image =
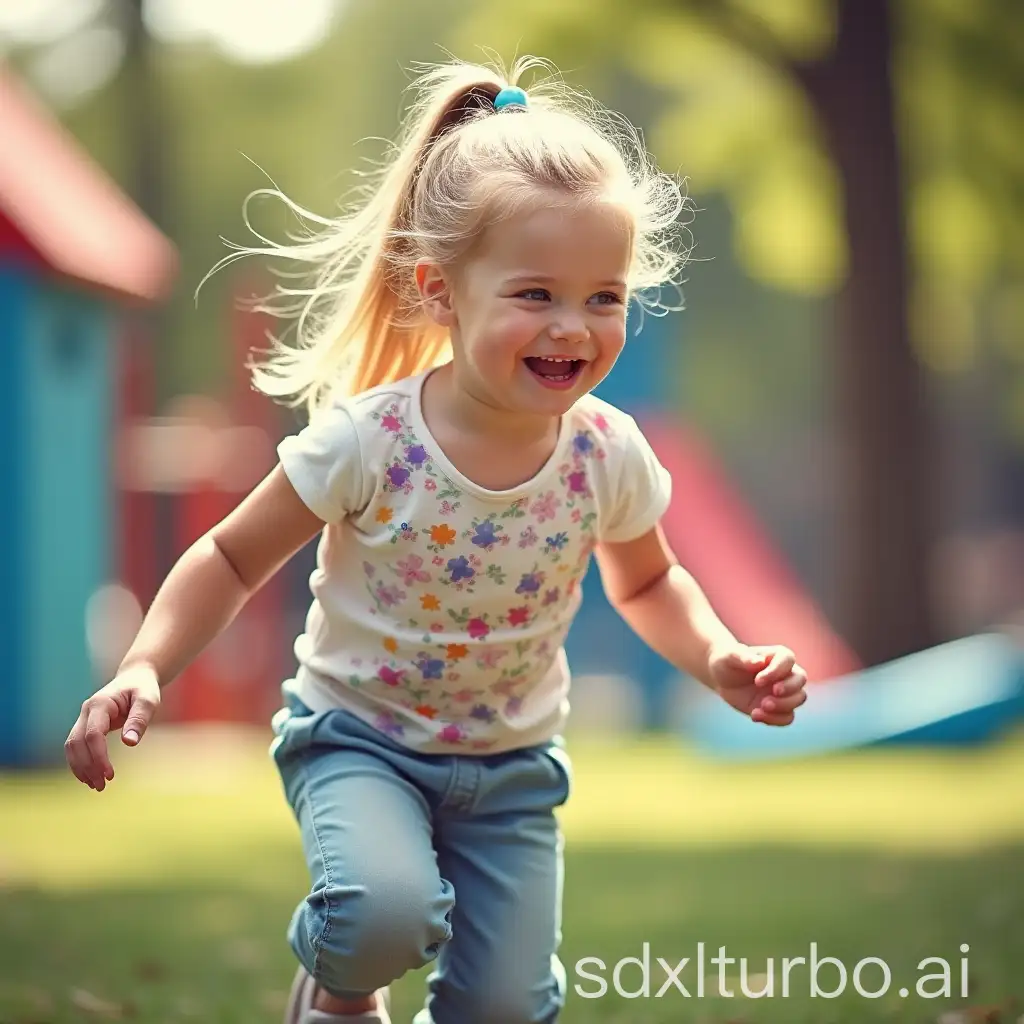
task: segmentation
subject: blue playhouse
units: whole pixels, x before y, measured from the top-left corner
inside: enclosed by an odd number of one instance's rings
[[[10,73],[0,73],[0,302],[0,340],[9,385],[0,409],[0,475],[6,493],[0,508],[0,646],[5,653],[0,684],[0,768],[58,761],[79,704],[97,686],[88,646],[86,615],[91,596],[111,579],[113,568],[114,435],[118,404],[117,357],[128,308],[163,301],[177,272],[174,248],[118,190],[40,103]]]

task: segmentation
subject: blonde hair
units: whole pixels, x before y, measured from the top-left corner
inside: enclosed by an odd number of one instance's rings
[[[580,202],[608,199],[626,205],[634,225],[630,293],[652,311],[671,308],[646,295],[675,280],[688,254],[675,245],[673,227],[686,204],[676,180],[655,170],[635,127],[564,85],[555,73],[529,90],[527,111],[495,111],[494,100],[504,87],[517,85],[530,68],[553,69],[546,60],[523,56],[508,70],[458,61],[423,67],[417,82],[418,96],[410,107],[392,151],[373,176],[380,180],[360,189],[362,199],[335,219],[322,218],[301,208],[276,189],[262,189],[252,194],[278,197],[301,219],[323,230],[276,246],[245,223],[267,246],[238,246],[211,271],[245,255],[259,254],[314,268],[312,286],[296,288],[277,285],[275,297],[285,303],[257,307],[274,315],[297,316],[293,345],[274,338],[263,360],[252,365],[254,387],[266,394],[295,406],[305,404],[311,417],[334,399],[418,373],[447,360],[451,349],[447,332],[421,314],[413,270],[420,258],[451,267],[467,256],[483,230],[543,194]]]

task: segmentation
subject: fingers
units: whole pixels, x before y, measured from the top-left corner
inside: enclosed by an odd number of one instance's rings
[[[724,660],[729,667],[746,672],[754,671],[764,668],[768,659],[767,654],[756,649],[741,647],[728,652]]]
[[[108,757],[106,738],[110,728],[111,714],[117,707],[109,698],[98,698],[94,696],[84,703],[80,715],[65,744],[66,757],[70,768],[78,779],[98,791],[103,791],[107,781],[113,780],[114,772]]]
[[[807,683],[806,673],[799,666],[795,666],[794,670],[787,678],[775,683],[771,690],[772,697],[783,698],[791,696],[803,690]]]
[[[126,671],[83,703],[81,713],[65,743],[66,758],[75,778],[100,792],[115,775],[108,756],[107,736],[114,729],[120,729],[123,743],[128,746],[137,746],[153,718],[161,700],[159,682],[152,666],[140,665]]]
[[[792,711],[784,713],[769,713],[758,707],[751,713],[751,717],[754,722],[771,726],[781,727],[791,725],[795,719],[795,715]]]
[[[752,712],[751,717],[754,721],[770,725],[789,725],[795,720],[794,712],[807,701],[807,694],[804,688],[806,680],[802,673],[795,674],[776,686],[775,690],[782,691],[780,695],[765,696]]]
[[[764,711],[769,713],[778,712],[790,712],[803,705],[807,699],[806,690],[801,688],[790,694],[781,697],[769,696],[763,698],[759,706]]]
[[[755,678],[755,683],[760,686],[766,686],[777,682],[790,676],[796,666],[795,654],[787,648],[780,647],[773,650],[769,662]]]
[[[153,717],[157,706],[156,701],[141,695],[137,695],[132,704],[131,709],[122,731],[122,742],[129,746],[134,746],[139,743]]]

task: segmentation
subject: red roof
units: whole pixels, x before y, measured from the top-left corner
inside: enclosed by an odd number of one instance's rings
[[[15,252],[20,258],[33,257],[59,274],[127,301],[153,303],[167,299],[177,273],[177,251],[169,240],[151,223],[60,123],[11,73],[0,67],[0,252]]]

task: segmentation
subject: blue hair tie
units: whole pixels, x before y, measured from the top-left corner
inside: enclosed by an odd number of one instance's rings
[[[502,89],[495,98],[493,102],[494,108],[499,111],[507,107],[516,106],[524,108],[528,108],[528,101],[526,92],[521,88],[509,86]]]

